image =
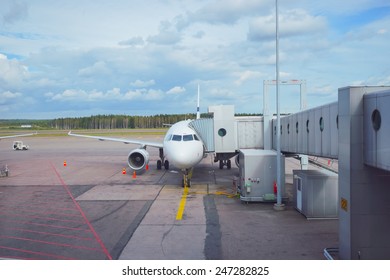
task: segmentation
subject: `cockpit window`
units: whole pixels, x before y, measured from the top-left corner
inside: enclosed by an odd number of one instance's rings
[[[166,136],[165,140],[168,141],[192,141],[197,140],[195,141],[200,141],[199,137],[195,134],[176,135],[175,135],[170,134]]]
[[[183,135],[183,140],[186,141],[193,141],[193,135]]]
[[[172,140],[173,141],[182,141],[182,136],[180,135],[173,135]]]

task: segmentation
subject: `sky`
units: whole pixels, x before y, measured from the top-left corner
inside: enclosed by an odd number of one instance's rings
[[[0,0],[0,119],[48,119],[66,117],[78,117],[102,114],[146,115],[196,113],[198,84],[201,92],[201,112],[205,113],[210,105],[235,105],[236,113],[263,113],[263,81],[276,79],[275,16],[275,0],[112,0],[53,0]],[[307,107],[309,108],[337,101],[338,88],[354,85],[390,85],[390,2],[386,0],[333,0],[323,1],[301,0],[279,0],[279,67],[281,80],[306,80]],[[299,108],[299,85],[284,85],[280,87],[281,112],[296,112]],[[275,109],[275,86],[270,86],[270,108]]]

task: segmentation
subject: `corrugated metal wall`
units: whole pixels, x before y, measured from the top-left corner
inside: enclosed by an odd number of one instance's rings
[[[197,119],[189,123],[189,126],[193,128],[196,131],[198,135],[202,140],[205,145],[206,151],[207,152],[213,152],[215,151],[214,140],[214,120],[205,118],[203,119]]]
[[[390,91],[386,91],[377,93],[367,94],[364,97],[364,123],[363,127],[364,131],[364,162],[369,165],[375,167],[390,171],[390,117]]]
[[[336,102],[325,105],[287,116],[281,118],[281,148],[282,152],[289,153],[303,154],[312,155],[330,158],[338,158],[338,103]],[[276,149],[276,119],[272,120],[273,134],[273,148]]]

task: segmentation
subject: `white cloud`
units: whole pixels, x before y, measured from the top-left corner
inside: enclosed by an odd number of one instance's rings
[[[136,80],[136,81],[130,83],[130,85],[136,87],[140,88],[149,87],[155,85],[155,81],[153,80],[144,81],[140,80]]]
[[[387,38],[389,38],[389,35],[387,26],[389,26],[390,22],[390,16],[389,18],[385,18],[380,20],[371,22],[362,26],[358,28],[355,28],[350,31],[346,33],[346,39],[352,41],[372,41],[376,39],[381,40]]]
[[[243,17],[254,15],[262,14],[266,10],[273,4],[268,1],[248,0],[219,0],[215,1],[210,1],[203,7],[194,12],[188,13],[190,22],[205,22],[213,24],[234,24]]]
[[[0,105],[2,105],[15,102],[22,96],[22,94],[18,92],[14,92],[6,91],[0,93]]]
[[[125,93],[124,98],[126,100],[134,100],[141,99],[142,97],[142,91],[140,90],[136,90],[132,91],[129,91]]]
[[[255,79],[260,80],[263,75],[261,72],[255,71],[251,71],[247,70],[247,71],[236,73],[235,72],[235,76],[238,76],[238,78],[235,82],[236,85],[240,85],[247,81],[248,80],[253,80]]]
[[[312,93],[308,93],[310,94],[314,94],[315,96],[322,95],[327,95],[334,94],[336,91],[333,85],[327,84],[329,85],[324,85],[314,88]]]
[[[177,43],[181,41],[182,36],[181,34],[171,22],[167,21],[164,21],[160,23],[159,31],[157,35],[153,35],[148,37],[147,41],[151,43],[162,45],[172,45]]]
[[[155,90],[149,89],[150,90],[142,89],[136,89],[138,90],[134,90],[126,92],[123,97],[123,100],[135,100],[154,101],[163,99],[163,92],[159,90]]]
[[[105,75],[106,75],[111,73],[104,61],[97,61],[91,66],[81,69],[78,71],[78,75],[83,76]]]
[[[229,99],[233,99],[234,97],[234,95],[230,89],[225,88],[223,89],[213,88],[213,89],[209,91],[209,95],[215,99],[217,100],[219,99],[224,100]]]
[[[66,89],[63,93],[57,94],[50,96],[51,100],[55,101],[80,100],[87,99],[88,95],[88,93],[83,90],[79,90],[69,89],[67,91]]]
[[[193,35],[194,38],[196,38],[200,39],[204,37],[205,36],[205,32],[203,30],[199,30],[201,31],[198,31],[194,34]]]
[[[118,87],[113,89],[106,92],[103,92],[96,90],[87,91],[78,89],[67,89],[61,93],[55,94],[51,92],[44,94],[48,99],[52,101],[61,101],[66,102],[71,101],[88,102],[93,101],[97,102],[102,101],[106,101],[119,99],[123,98]]]
[[[280,36],[286,37],[303,35],[316,34],[324,32],[327,30],[327,24],[326,19],[322,16],[313,16],[303,9],[294,9],[285,12],[279,15],[279,26]],[[251,21],[249,26],[248,39],[254,41],[268,39],[275,39],[275,15],[271,14],[266,16],[258,17],[252,20]]]
[[[291,78],[292,74],[288,72],[286,72],[280,71],[279,76],[280,74],[280,78],[285,79]]]
[[[158,90],[148,89],[142,89],[130,90],[123,94],[119,88],[114,88],[105,92],[94,90],[88,91],[77,89],[67,89],[61,93],[55,94],[51,92],[46,93],[45,96],[47,100],[52,101],[71,102],[75,101],[79,102],[79,104],[83,103],[94,102],[117,102],[133,100],[143,100],[147,101],[154,100],[158,100],[162,99],[164,95],[162,91]]]
[[[21,83],[25,80],[29,78],[30,75],[27,66],[24,65],[15,59],[9,60],[6,55],[2,54],[0,54],[0,88],[6,86],[15,87],[19,87]]]
[[[162,100],[164,98],[164,94],[161,90],[157,90],[152,89],[148,90],[146,95],[145,96],[145,100],[149,101],[153,101]]]
[[[167,94],[172,94],[174,95],[179,94],[185,92],[185,88],[177,86],[174,87],[167,91]]]
[[[138,36],[134,37],[133,37],[127,40],[121,41],[120,40],[119,45],[124,46],[143,46],[145,43],[142,37]]]

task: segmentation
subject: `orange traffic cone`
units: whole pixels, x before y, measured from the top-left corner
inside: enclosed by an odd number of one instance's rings
[[[136,176],[136,171],[134,171],[133,174],[132,178],[134,178],[135,180]]]
[[[122,170],[122,174],[125,175],[126,173],[126,169],[124,167]]]
[[[64,160],[63,165],[65,168],[67,165],[67,164],[66,160]]]
[[[145,167],[146,170],[150,170],[149,169],[148,163]]]

